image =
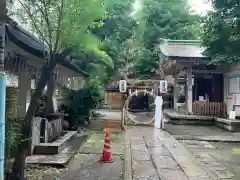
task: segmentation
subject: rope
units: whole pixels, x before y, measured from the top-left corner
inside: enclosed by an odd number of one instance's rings
[[[134,91],[130,96],[129,95],[125,102],[123,112],[124,110],[125,117],[134,123],[140,125],[147,125],[151,124],[155,121],[155,117],[154,117],[149,121],[145,122],[141,122],[136,120],[136,116],[133,115],[129,113],[129,107],[128,109],[129,104],[132,99],[133,95],[137,95],[136,94]],[[155,100],[156,96],[151,92],[147,91],[139,90],[138,93],[142,92],[147,94],[148,96],[152,96]]]

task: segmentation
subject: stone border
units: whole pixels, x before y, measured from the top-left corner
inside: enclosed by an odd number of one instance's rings
[[[199,136],[183,135],[171,135],[177,140],[183,140],[200,141],[215,142],[232,143],[238,143],[240,142],[240,138],[239,136],[233,137],[235,136],[224,136],[226,135],[222,136]]]
[[[126,180],[132,180],[132,161],[131,148],[131,144],[130,139],[128,134],[128,130],[126,129],[125,141],[124,154],[124,175],[123,179]]]
[[[77,131],[64,131],[67,133],[65,134],[55,141],[54,141],[51,143],[40,143],[36,145],[34,145],[34,151],[33,155],[37,154],[38,155],[54,155],[58,154],[67,146],[68,142],[75,138],[76,134],[77,136]]]
[[[205,116],[192,115],[176,114],[178,113],[164,112],[165,115],[169,120],[168,124],[169,123],[170,123],[174,125],[204,125],[215,126],[231,132],[240,132],[240,121],[238,120],[234,120],[221,118]]]
[[[87,138],[88,140],[88,134],[77,134],[72,141],[69,142],[68,146],[64,147],[67,149],[64,149],[59,153],[55,155],[35,155],[26,157],[25,163],[28,164],[35,164],[59,166],[66,166],[68,163],[83,145],[86,140]]]

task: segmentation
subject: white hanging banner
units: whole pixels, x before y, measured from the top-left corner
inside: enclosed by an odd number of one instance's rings
[[[129,89],[129,90],[129,94],[131,97],[132,93],[131,89]]]
[[[168,84],[166,80],[160,80],[160,84],[159,89],[160,87],[160,93],[167,93],[167,90]]]
[[[161,127],[162,113],[162,109],[163,101],[162,96],[156,96],[155,101],[155,118],[154,127],[160,129]]]
[[[136,88],[135,93],[135,95],[138,96],[138,90]]]
[[[120,80],[119,83],[119,91],[123,93],[126,92],[127,88],[127,84],[126,80]]]

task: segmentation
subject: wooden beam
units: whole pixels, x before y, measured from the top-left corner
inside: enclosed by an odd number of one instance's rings
[[[177,78],[182,76],[186,74],[187,73],[185,69],[183,68],[184,69],[180,69],[179,72],[174,76]]]
[[[134,86],[131,88],[142,89],[152,89],[154,87],[152,86]]]
[[[198,74],[223,74],[224,72],[223,71],[215,70],[192,70],[193,73]]]

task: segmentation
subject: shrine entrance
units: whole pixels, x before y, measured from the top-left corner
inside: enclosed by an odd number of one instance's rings
[[[127,97],[124,104],[123,109],[123,118],[124,124],[129,125],[153,125],[154,121],[155,109],[155,104],[156,90],[159,88],[155,88],[153,87],[158,87],[158,84],[159,80],[128,80],[128,84],[130,84],[127,89]]]
[[[151,110],[151,104],[154,103],[154,99],[147,93],[143,91],[139,91],[141,92],[134,93],[130,101],[128,106],[129,112],[133,112],[131,113],[137,112],[135,113],[140,112],[151,112],[152,108]]]

